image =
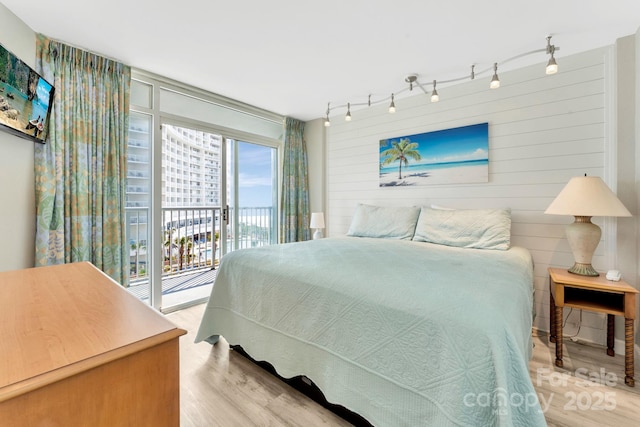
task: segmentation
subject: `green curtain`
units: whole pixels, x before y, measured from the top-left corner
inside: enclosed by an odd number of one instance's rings
[[[305,123],[292,118],[286,118],[285,126],[284,156],[282,182],[282,193],[280,215],[280,241],[284,243],[309,240],[310,236],[309,222],[310,220],[308,186],[308,177],[306,145],[303,138]]]
[[[36,68],[55,88],[54,107],[49,125],[48,139],[45,144],[36,144],[35,155],[36,231],[35,258],[36,266],[85,261],[89,261],[119,283],[128,284],[129,251],[126,242],[125,203],[129,101],[131,70],[128,66],[64,44],[39,34],[37,38]]]

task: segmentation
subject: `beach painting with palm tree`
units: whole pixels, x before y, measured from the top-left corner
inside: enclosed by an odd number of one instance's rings
[[[380,187],[412,186],[488,182],[488,122],[473,125],[387,139],[380,140],[379,147],[380,161],[379,165]]]

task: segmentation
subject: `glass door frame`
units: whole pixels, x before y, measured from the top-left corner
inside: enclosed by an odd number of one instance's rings
[[[163,266],[162,227],[162,125],[166,124],[188,128],[221,136],[221,209],[228,209],[227,190],[228,186],[227,177],[227,159],[228,155],[226,146],[229,139],[260,145],[275,149],[274,182],[275,182],[273,194],[274,206],[274,223],[275,243],[277,243],[279,234],[279,209],[280,191],[282,154],[281,154],[283,142],[223,127],[218,127],[211,124],[163,113],[158,112],[158,121],[154,123],[152,158],[152,172],[153,180],[152,185],[151,234],[150,238],[152,247],[151,255],[150,294],[150,305],[154,308],[163,312],[170,312],[200,302],[196,301],[178,306],[163,307],[162,300],[162,270]],[[220,236],[220,257],[229,251],[227,244],[227,223],[223,222],[221,217]],[[237,188],[237,164],[235,169],[236,183],[233,188]],[[234,158],[236,162],[238,157],[237,152]]]
[[[279,161],[280,157],[280,147],[272,144],[259,143],[243,138],[232,138],[224,137],[224,143],[226,148],[227,160],[231,159],[233,163],[231,167],[234,173],[232,179],[232,183],[227,182],[227,189],[233,189],[233,193],[231,199],[233,206],[229,206],[231,201],[227,200],[225,206],[229,211],[233,212],[232,220],[234,225],[239,225],[240,213],[240,198],[239,173],[242,167],[240,161],[239,148],[240,144],[249,144],[267,148],[271,150],[271,175],[272,181],[271,186],[273,187],[271,205],[273,206],[273,212],[269,226],[272,232],[270,244],[274,244],[278,243],[279,237],[279,221],[278,221],[280,209],[279,203],[280,193],[280,174],[281,166]],[[224,253],[240,249],[239,232],[239,227],[232,226],[233,235],[227,237],[224,243]],[[229,180],[228,173],[223,176]],[[230,241],[233,247],[227,246]],[[228,148],[231,144],[232,148]]]

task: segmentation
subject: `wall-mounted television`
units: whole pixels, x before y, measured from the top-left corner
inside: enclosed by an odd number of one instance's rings
[[[43,144],[46,140],[49,121],[53,104],[54,87],[35,71],[12,53],[0,43],[0,129]]]

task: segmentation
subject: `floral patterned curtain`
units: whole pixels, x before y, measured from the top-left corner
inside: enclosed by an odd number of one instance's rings
[[[281,243],[309,240],[310,236],[309,222],[310,220],[308,188],[308,178],[306,145],[303,138],[305,123],[292,118],[286,118],[285,125],[284,160],[282,182],[282,194],[280,214],[280,239]]]
[[[37,266],[84,261],[89,261],[121,284],[128,283],[129,259],[125,222],[127,143],[129,105],[130,67],[47,38],[38,34],[36,66],[45,79],[55,86],[54,108],[49,125],[48,139],[45,144],[36,144],[35,151],[36,234],[35,257]]]

